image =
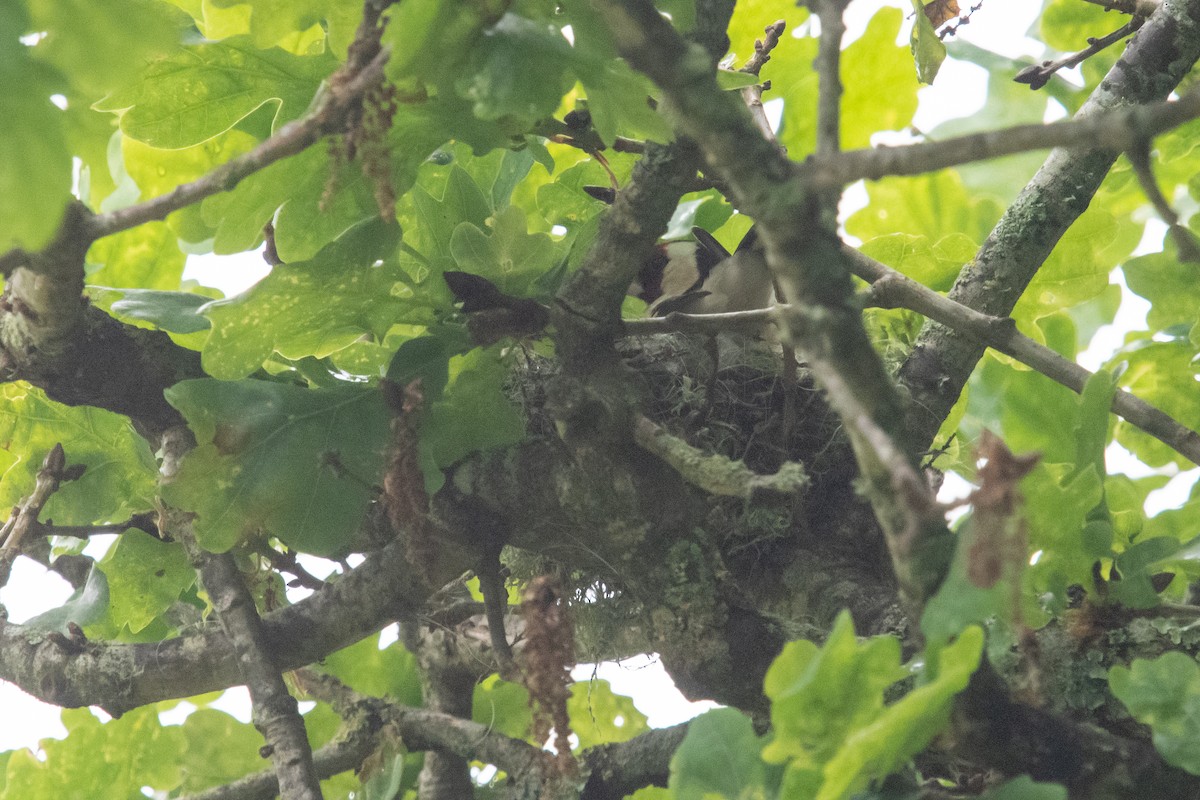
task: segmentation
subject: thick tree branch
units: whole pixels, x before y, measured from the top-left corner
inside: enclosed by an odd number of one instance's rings
[[[366,719],[372,733],[388,725],[397,730],[409,750],[438,749],[456,754],[461,758],[493,764],[509,774],[509,790],[525,787],[545,788],[553,766],[546,753],[524,742],[498,734],[486,726],[455,716],[426,709],[415,709],[359,694],[332,677],[305,670],[296,677],[313,696],[331,704],[336,712],[346,720]],[[687,724],[650,731],[625,742],[588,748],[581,755],[585,779],[578,795],[581,800],[618,800],[642,787],[652,785],[666,786],[671,757],[687,733]],[[539,796],[567,797],[571,789],[558,785],[560,793]],[[358,738],[353,732],[347,739]]]
[[[580,800],[620,800],[640,788],[647,786],[667,786],[671,758],[685,737],[688,727],[686,723],[666,728],[652,730],[626,742],[598,746],[586,750],[582,757],[587,778],[580,795]]]
[[[1065,231],[1085,209],[1116,158],[1117,150],[1056,150],[1005,213],[973,261],[961,272],[949,298],[993,317],[1007,317],[1037,271]],[[1078,114],[1079,120],[1114,109],[1164,100],[1200,57],[1200,0],[1166,0],[1147,22]],[[939,323],[927,323],[898,377],[912,394],[907,426],[912,440],[923,448],[929,446],[984,351],[984,345]]]
[[[83,296],[83,259],[91,240],[87,231],[90,215],[81,204],[71,204],[55,241],[39,254],[21,254],[17,268],[13,269],[0,300],[0,380],[26,380],[43,389],[50,398],[68,405],[89,405],[104,408],[129,416],[144,435],[152,438],[181,420],[179,413],[165,401],[162,390],[180,380],[203,376],[198,353],[175,345],[166,333],[127,326],[89,304]]]
[[[161,642],[141,644],[89,642],[78,652],[65,650],[36,631],[0,619],[0,676],[44,701],[65,707],[96,705],[116,715],[148,703],[222,689],[242,682],[234,652],[219,626],[211,624],[194,633]],[[298,603],[262,617],[267,646],[278,669],[289,670],[310,664],[377,631],[403,614],[418,614],[428,593],[408,564],[403,540],[395,540],[367,559],[361,566]]]
[[[199,546],[191,530],[192,516],[168,511],[171,518],[168,531],[176,540],[181,541],[199,575],[227,638],[236,654],[240,674],[251,695],[253,723],[267,742],[262,754],[269,756],[278,780],[282,800],[321,800],[322,795],[305,726],[296,701],[289,692],[274,658],[257,608],[230,553],[210,553]]]
[[[1166,764],[1149,742],[1116,736],[1105,731],[1013,700],[1006,685],[986,661],[973,676],[967,690],[957,699],[953,721],[955,751],[1010,776],[1028,774],[1038,780],[1066,784],[1071,798],[1130,797],[1152,797],[1167,800],[1186,800],[1200,793],[1200,778]]]
[[[474,686],[479,679],[494,670],[492,659],[475,660],[469,648],[460,647],[460,639],[454,633],[438,628],[429,629],[405,623],[403,632],[406,644],[416,654],[422,675],[423,702],[426,708],[462,720],[471,720]],[[470,755],[434,747],[426,756],[418,781],[418,793],[421,800],[455,800],[473,795],[469,764]]]

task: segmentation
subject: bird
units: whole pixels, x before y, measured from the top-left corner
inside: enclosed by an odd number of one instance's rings
[[[626,293],[648,303],[647,315],[662,317],[672,313],[707,314],[763,309],[772,306],[777,300],[772,276],[758,242],[757,229],[751,226],[732,255],[708,230],[694,226],[691,231],[694,240],[660,243],[640,269]],[[583,190],[593,198],[611,205],[616,191],[609,187],[583,186]]]
[[[657,288],[658,296],[649,301],[648,315],[665,316],[671,313],[708,314],[752,310],[770,307],[775,301],[774,283],[763,254],[757,246],[757,234],[754,227],[747,233],[732,255],[707,231],[697,227],[692,229],[694,242],[672,242],[662,246],[663,257],[654,260],[661,263],[661,273],[657,280],[638,274],[643,290],[647,284]],[[650,274],[659,266],[657,262],[644,271]]]

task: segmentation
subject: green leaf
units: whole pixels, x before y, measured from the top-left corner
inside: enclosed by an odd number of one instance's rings
[[[562,259],[562,249],[545,233],[528,233],[525,213],[517,206],[510,206],[487,219],[488,234],[472,223],[464,222],[456,226],[450,240],[450,253],[461,270],[486,277],[505,293],[518,296],[529,296],[534,283]]]
[[[117,316],[147,322],[159,329],[181,334],[195,333],[211,328],[210,320],[198,312],[204,305],[211,302],[211,298],[190,292],[178,292],[132,289],[127,289],[119,292],[121,298],[112,303],[110,311]]]
[[[922,84],[932,84],[947,54],[946,48],[924,11],[924,3],[920,0],[912,0],[915,19],[910,39],[910,46],[916,66],[918,77]]]
[[[221,164],[252,149],[258,139],[243,131],[232,129],[224,133],[195,146],[181,149],[165,149],[155,148],[118,132],[114,137],[119,145],[119,155],[127,176],[135,182],[142,200],[165,195],[178,185],[197,179]],[[187,207],[167,217],[166,223],[176,235],[190,242],[198,242],[211,238],[215,231],[204,222],[202,204]]]
[[[49,610],[26,621],[24,625],[32,631],[57,631],[65,635],[70,632],[68,623],[73,623],[83,628],[85,632],[101,626],[108,622],[108,612],[109,596],[106,575],[98,567],[93,566],[84,585],[75,591],[62,606]]]
[[[765,769],[760,753],[762,745],[750,719],[735,709],[722,708],[709,711],[690,722],[686,736],[671,760],[669,786],[676,800],[706,800],[715,796],[734,800],[761,796],[765,789]]]
[[[1153,660],[1135,659],[1128,668],[1115,665],[1109,672],[1109,683],[1113,695],[1126,705],[1133,717],[1151,728],[1155,747],[1168,763],[1200,776],[1200,667],[1192,657],[1180,652],[1169,652]]]
[[[775,737],[762,750],[763,761],[786,766],[780,796],[824,800],[843,800],[873,780],[884,778],[926,747],[948,722],[952,697],[965,688],[981,657],[984,636],[979,626],[968,626],[950,646],[931,646],[926,655],[925,682],[888,707],[884,705],[884,690],[907,674],[900,663],[900,647],[897,639],[885,636],[857,642],[848,612],[842,612],[821,649],[808,642],[790,642],[768,671],[763,690],[772,701],[771,714]]]
[[[1019,320],[1037,319],[1096,296],[1107,287],[1111,270],[1132,252],[1141,236],[1140,227],[1127,220],[1119,221],[1110,213],[1093,207],[1081,215],[1062,237],[1028,286],[1012,315]]]
[[[1014,597],[1021,598],[1022,580],[1028,555],[1024,550],[1012,552],[1012,542],[1021,540],[1010,530],[980,532],[974,518],[968,518],[958,527],[954,559],[949,572],[936,594],[927,603],[919,624],[928,641],[940,645],[951,640],[969,625],[998,621],[1003,624],[1009,623],[1024,610],[1018,603],[1014,608]],[[972,560],[990,557],[1001,557],[994,582],[987,586],[973,576]],[[1006,541],[990,541],[1000,533],[1005,535]],[[1021,524],[1016,519],[1009,524]]]
[[[717,82],[720,87],[725,90],[735,90],[754,85],[760,82],[759,77],[750,73],[726,69],[717,69]]]
[[[137,434],[126,417],[93,407],[68,407],[47,399],[41,390],[16,382],[0,386],[0,465],[4,472],[0,482],[0,505],[12,507],[33,490],[36,475],[47,453],[59,442],[63,445],[68,464],[83,464],[87,468],[80,479],[62,484],[45,506],[43,517],[64,525],[89,525],[123,519],[132,511],[141,511],[151,507],[157,476],[157,467],[147,442]]]
[[[1152,583],[1152,575],[1159,570],[1153,568],[1180,552],[1182,543],[1174,537],[1156,537],[1143,539],[1128,547],[1114,559],[1114,566],[1121,579],[1108,583],[1109,599],[1126,607],[1137,609],[1152,608],[1160,604],[1160,598]]]
[[[64,117],[48,97],[58,89],[52,82],[52,74],[40,68],[26,56],[26,48],[10,30],[0,34],[0,116],[5,122],[0,128],[0,191],[0,250],[6,251],[15,246],[35,252],[47,244],[61,221],[66,204],[70,201],[72,173],[71,153],[63,134]]]
[[[294,386],[256,381],[225,382],[205,379],[180,382],[166,391],[167,400],[186,417],[199,445],[186,456],[176,477],[162,487],[163,496],[170,504],[197,513],[196,536],[205,549],[226,551],[247,536],[261,531],[276,537],[294,549],[321,556],[344,552],[375,493],[372,485],[381,468],[388,436],[389,414],[377,389],[362,386],[309,390]]]
[[[249,29],[256,46],[265,49],[277,44],[289,37],[319,25],[324,21],[343,22],[343,17],[337,10],[350,4],[329,3],[323,0],[245,0],[211,0],[213,7],[228,8],[244,5],[250,6]]]
[[[1039,19],[1040,35],[1046,44],[1064,53],[1074,52],[1086,46],[1089,38],[1097,36],[1097,32],[1102,31],[1106,32],[1114,26],[1111,15],[1106,15],[1104,8],[1062,0],[1052,0],[1046,4]]]
[[[421,675],[414,655],[397,643],[380,649],[378,635],[374,635],[326,656],[321,663],[321,669],[360,693],[375,696],[385,696],[402,705],[417,707],[422,706]]]
[[[481,39],[470,55],[467,75],[457,80],[458,93],[472,102],[475,116],[487,120],[506,119],[514,130],[529,129],[537,120],[552,115],[575,80],[567,72],[573,49],[557,26],[546,22],[537,22],[508,12]]]
[[[614,693],[608,681],[597,679],[573,684],[567,706],[573,732],[579,738],[578,749],[583,750],[602,744],[627,741],[649,730],[646,717],[636,707],[632,699]]]
[[[1000,210],[993,202],[968,193],[959,175],[953,170],[944,170],[928,175],[900,178],[886,178],[867,186],[870,203],[847,220],[846,226],[849,233],[866,241],[882,236],[894,235],[898,230],[908,235],[924,235],[932,242],[940,242],[953,235],[965,236],[971,242],[983,241],[998,218]],[[960,256],[964,248],[959,244],[953,251]]]
[[[33,30],[46,32],[43,40],[38,42],[35,56],[70,76],[73,84],[85,96],[79,99],[86,104],[98,99],[114,86],[132,79],[142,65],[165,56],[178,48],[187,17],[156,0],[108,0],[101,4],[80,0],[29,0]]]
[[[259,50],[248,37],[237,37],[217,42],[194,45],[175,56],[149,64],[137,81],[122,90],[113,93],[95,105],[97,110],[121,113],[121,131],[133,138],[159,148],[183,148],[198,144],[225,132],[263,105],[274,104],[273,129],[298,116],[307,108],[319,85],[338,65],[330,55],[297,56],[279,49]]]
[[[391,256],[399,241],[399,227],[374,219],[354,229],[316,255],[311,261],[282,265],[241,295],[210,303],[201,309],[214,328],[203,349],[202,363],[206,372],[219,379],[237,379],[254,373],[273,352],[294,360],[309,356],[324,357],[347,346],[366,334],[380,341],[394,323],[432,321],[428,311],[412,312],[409,302],[392,294],[392,288],[402,276],[393,262],[376,263]],[[296,314],[308,315],[307,324],[295,325]]]
[[[842,148],[851,149],[869,146],[871,136],[881,130],[900,130],[910,125],[917,106],[918,81],[909,56],[895,44],[903,21],[903,11],[895,8],[883,8],[875,14],[861,37],[844,49],[841,60],[843,75],[870,76],[869,80],[846,81],[842,104]],[[764,69],[764,78],[769,78],[785,101],[779,137],[794,159],[814,150],[816,137],[816,121],[812,109],[816,107],[817,82],[812,63],[816,53],[816,39],[795,39],[788,37],[772,53],[772,60]],[[893,227],[888,232],[899,230],[914,234],[922,231]],[[760,32],[763,24],[761,17],[757,23]]]
[[[860,644],[855,637],[853,624],[848,613],[842,612],[821,649],[806,641],[788,643],[767,672],[763,690],[772,701],[771,715],[776,737],[764,750],[763,757],[770,763],[783,763],[787,758],[810,757],[823,761],[832,756],[848,733],[878,716],[883,707],[883,690],[906,675],[900,667],[900,649],[898,639],[886,636],[872,638]]]
[[[568,225],[583,223],[604,211],[607,205],[585,193],[582,187],[589,185],[607,185],[609,179],[607,174],[596,161],[587,160],[559,172],[554,182],[542,185],[537,192],[537,204],[540,212],[549,223]]]
[[[449,82],[460,64],[475,49],[477,40],[489,24],[496,22],[505,5],[487,0],[409,0],[391,9],[389,24],[384,33],[382,43],[392,48],[392,56],[387,63],[387,76],[403,85],[416,79],[437,84]]]
[[[944,291],[949,289],[964,263],[974,255],[975,244],[963,234],[951,234],[942,239],[936,247],[932,246],[928,237],[899,233],[877,237],[865,242],[861,249],[863,253],[903,273],[907,276],[937,291]]]
[[[979,800],[1067,800],[1067,791],[1064,785],[1036,782],[1027,776],[1021,776],[989,790],[979,796]]]
[[[1114,357],[1113,362],[1127,365],[1119,379],[1122,387],[1171,416],[1182,425],[1193,430],[1200,428],[1200,404],[1196,404],[1196,347],[1187,341],[1177,338],[1167,341],[1140,340],[1132,343]],[[1116,426],[1116,440],[1143,461],[1153,467],[1175,462],[1185,469],[1193,465],[1171,448],[1121,419]]]
[[[141,531],[129,530],[122,535],[98,565],[107,578],[110,620],[119,626],[127,626],[132,633],[140,632],[178,600],[181,595],[195,583],[195,571],[179,545],[158,540]]]
[[[201,708],[189,714],[182,727],[182,732],[186,742],[182,760],[183,776],[181,791],[190,794],[225,784],[251,773],[270,769],[270,762],[259,754],[263,742],[262,735],[250,724],[241,722],[223,711],[207,708]]]
[[[1080,399],[1079,423],[1075,430],[1076,434],[1076,466],[1080,470],[1092,465],[1100,475],[1106,474],[1105,463],[1105,449],[1109,440],[1108,434],[1112,399],[1116,389],[1116,380],[1110,372],[1101,369],[1089,377]]]
[[[926,747],[947,725],[954,696],[965,689],[981,658],[984,637],[981,627],[971,626],[964,630],[956,641],[936,653],[936,678],[931,682],[918,687],[882,712],[874,721],[852,732],[836,755],[824,765],[824,779],[816,800],[841,800],[865,785],[868,780],[881,778],[893,772]]]
[[[186,257],[177,244],[176,236],[165,223],[151,222],[99,240],[88,250],[86,279],[89,284],[110,287],[173,290],[179,287]]]
[[[92,794],[101,789],[104,797],[127,798],[142,796],[142,786],[165,793],[178,787],[181,780],[180,764],[185,752],[185,737],[178,727],[162,727],[152,706],[129,711],[120,718],[103,723],[86,708],[62,711],[62,720],[69,733],[63,740],[43,739],[36,756],[32,750],[19,750],[9,759],[4,798],[41,798],[78,796],[81,787],[87,786]]]
[[[1067,588],[1074,583],[1091,586],[1091,570],[1093,562],[1111,555],[1111,526],[1097,523],[1091,530],[1087,529],[1089,515],[1103,497],[1103,486],[1099,474],[1092,466],[1079,471],[1066,464],[1041,464],[1022,481],[1021,490],[1025,497],[1030,549],[1043,553],[1031,570],[1035,590],[1039,592],[1051,591],[1064,603]]]
[[[384,765],[380,771],[372,775],[363,783],[362,790],[363,800],[393,800],[399,795],[405,776],[405,766],[406,754],[401,750],[386,758]]]
[[[442,400],[432,404],[421,425],[422,468],[424,472],[427,491],[432,495],[445,483],[442,469],[450,466],[476,450],[506,446],[520,441],[524,436],[524,423],[519,413],[508,400],[503,388],[509,372],[497,356],[498,346],[484,350],[476,350],[451,360],[450,372],[454,377]]]
[[[524,740],[529,736],[532,720],[528,693],[523,686],[501,680],[497,675],[492,675],[477,685],[474,692],[472,718],[475,722],[484,725],[500,734]]]
[[[1150,301],[1151,305],[1147,313],[1147,321],[1151,330],[1160,331],[1179,324],[1195,325],[1200,319],[1200,265],[1180,261],[1173,241],[1169,235],[1164,242],[1163,251],[1129,259],[1121,266],[1128,286],[1135,293]]]
[[[289,198],[297,185],[301,185],[314,174],[324,174],[327,155],[318,148],[310,148],[294,157],[278,161],[242,181],[232,191],[207,198],[201,205],[202,219],[214,229],[213,252],[220,254],[236,253],[253,248],[261,240],[263,227],[272,217],[277,209]]]
[[[435,334],[411,339],[403,343],[396,352],[387,370],[387,378],[403,387],[415,379],[421,379],[423,394],[428,402],[435,402],[440,399],[449,380],[449,366],[451,358],[468,352],[473,346],[465,332],[445,326],[435,329]]]

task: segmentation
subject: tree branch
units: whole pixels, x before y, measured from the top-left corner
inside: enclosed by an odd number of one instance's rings
[[[121,209],[92,217],[85,229],[87,236],[93,241],[148,222],[163,219],[171,213],[192,205],[210,196],[231,190],[244,179],[274,163],[303,151],[326,135],[339,131],[344,124],[346,113],[361,100],[363,94],[381,80],[390,51],[385,48],[345,82],[332,81],[309,114],[284,126],[249,152],[228,161],[192,182],[180,185],[167,194]]]
[[[1134,148],[1148,139],[1200,117],[1200,89],[1193,89],[1175,101],[1112,108],[1053,123],[1024,125],[908,145],[867,148],[811,158],[796,167],[799,181],[815,190],[840,187],[861,179],[876,180],[883,177],[917,175],[959,165],[1040,149],[1061,148],[1111,151],[1112,155]]]
[[[741,209],[757,220],[769,265],[792,309],[782,317],[786,336],[799,349],[845,424],[870,489],[868,493],[882,526],[905,604],[914,614],[944,576],[950,535],[899,426],[903,406],[853,307],[851,282],[836,237],[820,224],[818,199],[794,183],[794,166],[760,135],[739,99],[722,95],[709,64],[685,43],[650,3],[633,0],[608,0],[597,4],[623,56],[663,90],[663,106],[682,132],[695,140],[729,185]]]
[[[1125,25],[1109,34],[1099,38],[1089,37],[1087,47],[1078,52],[1053,61],[1046,61],[1039,65],[1033,65],[1020,71],[1013,80],[1019,83],[1028,84],[1032,90],[1037,90],[1046,84],[1057,71],[1077,66],[1090,57],[1136,32],[1146,22],[1144,17],[1135,15]]]
[[[864,303],[867,307],[902,308],[914,311],[1011,357],[1075,392],[1080,393],[1092,373],[1049,348],[1021,334],[1012,319],[989,316],[955,302],[852,248],[846,247],[844,253],[854,274],[872,285]],[[756,329],[776,319],[787,307],[716,314],[684,314],[676,312],[663,317],[624,321],[627,335],[642,335],[675,332],[714,334],[725,330]],[[1164,412],[1123,389],[1114,395],[1111,411],[1159,440],[1200,466],[1200,434],[1184,426]]]
[[[268,744],[261,751],[272,760],[282,800],[321,800],[322,795],[304,722],[295,699],[290,694],[272,655],[261,619],[231,553],[209,553],[198,546],[191,528],[192,515],[168,510],[170,534],[182,543],[199,575],[224,631],[236,655],[241,676],[251,695],[253,722]]]
[[[1092,373],[1018,331],[1012,319],[986,315],[947,298],[894,270],[850,248],[846,248],[847,257],[857,275],[872,284],[871,299],[881,307],[903,307],[917,312],[953,330],[969,336],[978,342],[1008,355],[1064,386],[1080,394]],[[1184,426],[1165,413],[1127,391],[1115,392],[1112,403],[1112,411],[1143,431],[1153,436],[1200,466],[1200,434]]]
[[[33,696],[62,707],[99,706],[115,716],[148,703],[223,689],[241,682],[236,655],[219,626],[210,624],[193,633],[160,642],[139,644],[89,642],[79,652],[68,652],[24,626],[0,620],[0,678],[16,684]],[[418,614],[429,592],[407,563],[404,541],[397,539],[370,556],[362,565],[296,604],[265,615],[262,620],[269,653],[280,670],[294,669],[316,661],[375,632],[403,614]]]
[[[782,494],[794,494],[809,485],[810,480],[802,464],[791,462],[785,464],[773,475],[763,475],[753,472],[740,461],[734,461],[721,455],[706,454],[674,436],[648,418],[641,416],[636,420],[635,439],[640,446],[667,462],[690,483],[710,494],[748,499],[760,492],[774,492]]]
[[[584,751],[582,758],[587,778],[579,800],[620,800],[640,788],[647,786],[667,786],[671,758],[686,736],[688,725],[684,723],[675,726],[649,731],[625,742],[597,746]]]
[[[540,779],[543,769],[549,762],[544,751],[523,741],[505,736],[469,719],[435,710],[413,708],[362,695],[346,686],[335,678],[310,670],[304,670],[296,676],[312,696],[330,704],[340,717],[354,719],[365,712],[378,717],[398,730],[407,748],[411,750],[443,750],[464,759],[476,760],[495,765],[509,774],[511,780]]]
[[[991,316],[1007,317],[1037,271],[1065,231],[1085,209],[1116,158],[1117,150],[1057,150],[1051,156],[1005,213],[971,264],[964,268],[950,294],[950,299]],[[1200,57],[1200,37],[1193,35],[1200,25],[1200,3],[1196,0],[1164,0],[1162,7],[1148,20],[1077,116],[1081,120],[1114,109],[1164,100]],[[927,323],[898,375],[912,395],[907,426],[912,440],[923,449],[929,446],[986,348],[971,337],[936,323]]]
[[[820,35],[817,55],[814,66],[818,76],[817,128],[816,155],[821,156],[840,152],[840,102],[843,90],[840,78],[840,60],[842,41],[845,31],[843,16],[848,0],[813,0],[812,4],[820,23]]]
[[[164,389],[183,379],[203,376],[198,353],[176,346],[165,333],[127,326],[89,305],[83,297],[84,257],[92,243],[100,238],[161,218],[214,194],[232,189],[240,180],[278,160],[302,151],[328,133],[340,130],[366,91],[380,82],[389,51],[375,48],[351,48],[351,59],[333,76],[307,116],[288,124],[248,153],[228,161],[204,176],[165,195],[109,213],[93,215],[80,203],[70,204],[54,241],[38,254],[15,249],[0,256],[0,269],[9,279],[0,302],[0,380],[24,379],[44,389],[50,398],[66,404],[102,407],[128,416],[150,440],[182,419],[163,397]],[[367,0],[357,42],[378,31],[379,16],[391,0]]]
[[[46,455],[36,475],[35,487],[32,493],[17,507],[0,532],[3,545],[0,549],[0,587],[5,586],[10,578],[13,563],[21,551],[22,541],[36,523],[45,504],[63,481],[66,464],[64,451],[61,444],[56,444]]]
[[[356,730],[313,752],[314,771],[322,779],[357,768],[378,746],[377,736],[367,730]],[[186,795],[179,800],[271,800],[280,795],[279,780],[274,770],[264,770],[244,777],[236,781],[191,795]]]

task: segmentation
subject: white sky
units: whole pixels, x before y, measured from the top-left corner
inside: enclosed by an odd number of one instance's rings
[[[595,676],[609,680],[616,693],[630,696],[655,728],[686,720],[712,707],[711,703],[690,704],[677,691],[656,658],[648,656],[617,664],[579,665],[573,673],[579,681]],[[986,0],[969,24],[960,28],[959,37],[1010,57],[1041,56],[1043,46],[1025,36],[1040,10],[1042,0]],[[922,88],[915,126],[928,131],[944,120],[969,115],[982,107],[986,91],[987,73],[974,65],[947,60],[933,87]],[[0,750],[35,746],[40,739],[66,735],[59,719],[59,709],[38,702],[9,684],[0,683],[0,706],[5,712],[0,720]],[[9,609],[10,617],[15,623],[62,604],[71,592],[65,581],[24,559],[17,560],[10,583],[0,591],[0,601]],[[190,256],[185,277],[204,276],[204,283],[217,285],[230,295],[243,291],[267,273],[267,267],[257,254],[244,255],[231,257]],[[1141,325],[1145,315],[1145,303],[1128,294],[1116,322],[1080,360],[1093,370],[1120,342],[1124,331]],[[908,3],[858,0],[851,4],[847,19],[849,36],[858,36],[878,7],[896,4],[911,14]],[[1167,489],[1153,494],[1146,509],[1151,513],[1178,504],[1199,470],[1175,478]],[[227,693],[218,706],[244,720],[248,719],[248,698],[240,687]],[[1115,447],[1113,469],[1137,470],[1141,465]],[[866,201],[864,191],[847,193],[846,211]],[[947,493],[964,495],[969,487],[950,476]],[[92,544],[90,552],[103,553],[105,543]],[[168,721],[180,722],[182,712],[174,712]]]

